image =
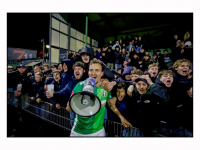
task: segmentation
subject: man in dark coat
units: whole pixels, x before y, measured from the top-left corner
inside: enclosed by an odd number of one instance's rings
[[[136,84],[136,87],[133,86],[133,88],[130,92],[132,97],[133,97],[133,108],[132,106],[133,113],[132,120],[130,121],[134,127],[141,129],[140,136],[150,137],[148,136],[155,136],[155,135],[154,131],[156,130],[158,123],[159,118],[158,113],[158,103],[160,100],[160,99],[157,95],[153,94],[153,92],[148,83],[147,80],[141,77],[139,77],[135,80]]]

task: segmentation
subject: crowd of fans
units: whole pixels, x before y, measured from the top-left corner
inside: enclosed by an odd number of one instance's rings
[[[95,58],[100,60],[105,64],[104,75],[102,80],[101,87],[111,91],[112,97],[116,97],[116,101],[113,103],[123,116],[132,126],[140,129],[140,136],[153,136],[153,132],[167,136],[193,136],[193,72],[192,68],[193,56],[193,52],[192,43],[190,39],[190,35],[187,31],[183,38],[179,38],[178,35],[174,35],[174,39],[169,42],[170,53],[165,49],[163,55],[159,49],[153,50],[150,57],[149,51],[145,49],[145,42],[140,36],[132,40],[128,39],[121,39],[113,43],[111,40],[107,48],[99,48],[95,53],[91,47],[84,47],[77,53],[69,51],[68,59],[62,60],[62,62],[51,66],[44,64],[41,66],[34,66],[33,72],[28,72],[26,67],[21,63],[15,70],[12,66],[8,66],[8,94],[15,92],[15,97],[12,101],[13,105],[18,105],[22,93],[27,95],[32,99],[31,103],[38,107],[42,108],[41,101],[48,102],[57,109],[67,106],[71,93],[76,84],[88,78],[88,74],[89,62]],[[107,111],[106,118],[113,121],[120,122],[120,119],[110,109],[107,105]],[[47,90],[47,84],[54,84],[53,98]],[[74,112],[70,112],[71,120],[75,116]],[[39,109],[34,109],[39,116],[41,112]],[[128,128],[124,132],[123,136],[127,136]],[[21,84],[22,88],[17,85]]]

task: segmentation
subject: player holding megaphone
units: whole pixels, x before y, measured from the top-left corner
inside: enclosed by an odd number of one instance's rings
[[[95,87],[93,93],[99,98],[95,100],[95,98],[96,97],[92,96],[91,97],[86,99],[81,96],[73,99],[72,97],[78,92],[82,91],[84,87],[85,83],[85,81],[79,82],[75,87],[72,92],[71,98],[70,102],[68,102],[66,110],[71,111],[71,108],[79,113],[80,114],[76,116],[74,120],[74,124],[72,128],[70,136],[105,136],[105,130],[103,126],[104,119],[105,115],[105,106],[107,101],[108,103],[112,99],[110,91],[101,88],[101,78],[104,74],[103,66],[104,66],[103,62],[95,58],[94,59],[90,61],[88,74],[91,79],[92,77],[95,81]],[[96,101],[97,107],[98,105],[99,99],[101,104],[99,112],[98,110],[98,106],[97,108],[97,112],[91,116],[88,114],[88,116],[86,115],[81,115],[81,109],[83,109],[79,107],[84,107],[84,105],[87,105],[88,101],[86,100],[91,99],[92,99]],[[125,127],[132,126],[128,121],[124,118],[116,107],[110,107],[112,111],[118,115],[121,120],[122,123]],[[83,106],[79,106],[73,105],[77,107],[73,107],[72,104],[74,101],[75,103],[79,100],[82,105]],[[85,112],[90,113],[90,111]]]

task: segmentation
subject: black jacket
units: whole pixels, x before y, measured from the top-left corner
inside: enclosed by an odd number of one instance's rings
[[[22,86],[22,94],[26,94],[28,91],[28,87],[29,89],[28,85],[28,81],[29,77],[27,77],[27,72],[26,72],[22,74],[20,74],[18,70],[17,71],[9,72],[8,75],[8,80],[11,79],[12,79],[13,83],[9,83],[14,89],[15,91],[17,88],[17,84],[20,84],[21,82]]]
[[[49,71],[46,71],[43,73],[44,77],[48,75],[51,75],[52,77],[52,70],[47,70]]]
[[[115,60],[115,64],[122,64],[122,60],[121,53],[118,53],[120,52],[115,50],[114,52]]]
[[[153,93],[152,89],[151,89],[146,93],[144,95],[140,95],[136,87],[134,91],[133,90],[133,95],[134,95],[132,99],[133,103],[133,107],[132,108],[133,112],[133,116],[131,121],[133,126],[141,129],[143,132],[151,134],[154,128],[155,129],[157,127],[159,118],[158,113],[158,106],[157,102],[159,102],[160,101],[158,96],[154,94]]]
[[[136,65],[137,69],[143,70],[141,71],[145,72],[143,71],[147,70],[147,67],[144,63],[140,64],[138,63],[137,67]]]
[[[39,98],[43,99],[44,84],[44,82],[42,81],[38,82],[34,82],[31,87],[31,91],[29,96],[31,97],[35,97],[36,99]]]
[[[108,50],[106,56],[107,54],[107,63],[114,63],[115,62],[115,58],[114,51],[112,49],[111,52],[108,52]]]
[[[182,126],[186,128],[191,131],[193,130],[193,120],[192,122],[193,116],[193,99],[188,96],[187,92],[193,85],[192,79],[187,79],[187,77],[183,76],[182,76],[175,71],[175,75],[173,84],[172,85],[172,99],[176,108],[176,111],[174,115],[175,115],[177,123],[177,127],[180,126]]]
[[[175,126],[175,122],[176,118],[174,118],[174,114],[176,110],[176,108],[171,97],[172,97],[172,93],[171,88],[166,87],[164,83],[161,82],[159,78],[156,78],[155,84],[152,84],[151,87],[153,91],[154,94],[161,98],[159,102],[159,127],[164,127],[173,129]]]

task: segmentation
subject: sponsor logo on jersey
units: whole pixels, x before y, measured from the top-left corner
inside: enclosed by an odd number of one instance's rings
[[[103,96],[106,96],[107,94],[107,92],[105,91],[103,91]]]
[[[104,101],[101,101],[101,106],[104,106],[106,104],[106,100],[102,100]]]

